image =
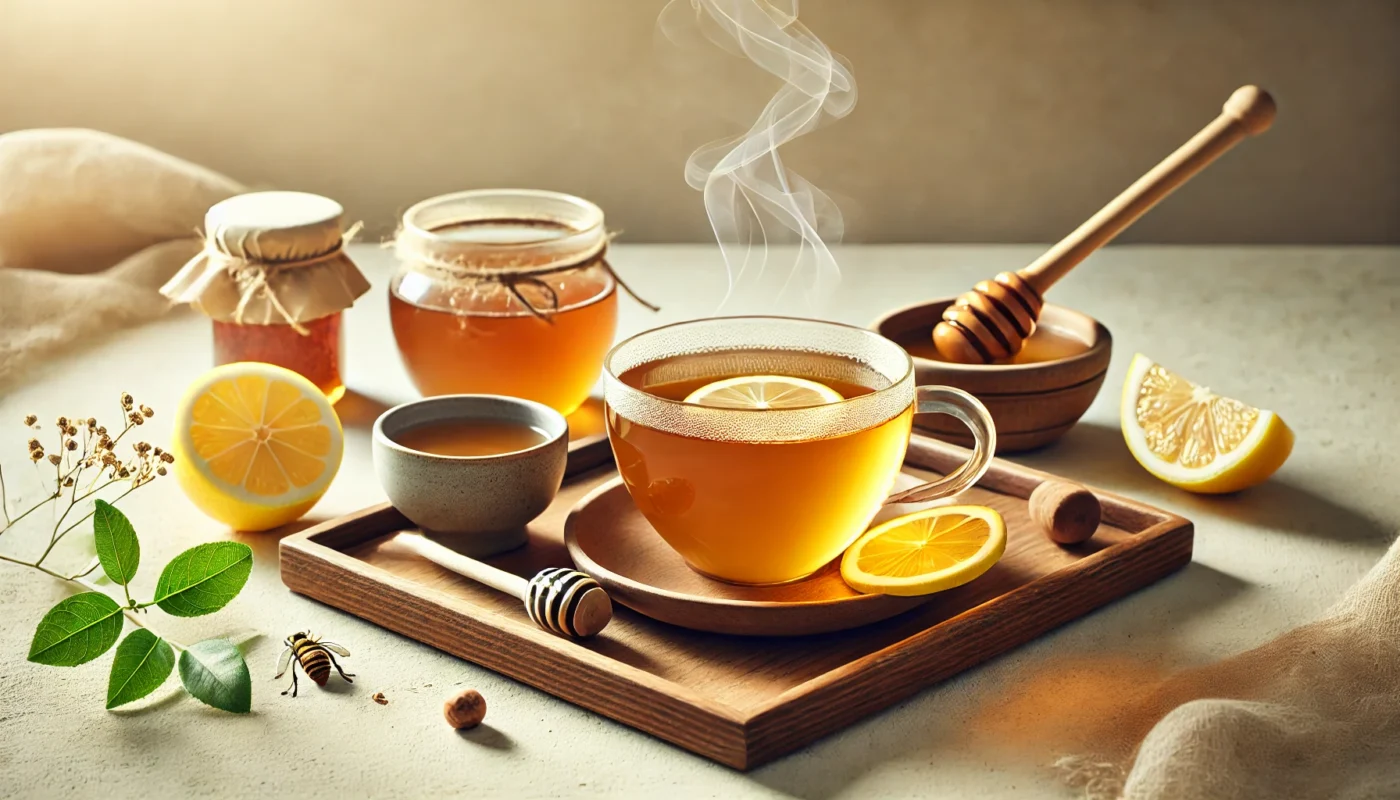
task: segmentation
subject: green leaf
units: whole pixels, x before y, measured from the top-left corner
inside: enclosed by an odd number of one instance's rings
[[[172,647],[165,641],[146,629],[138,628],[126,637],[117,648],[110,675],[106,708],[111,709],[147,696],[164,683],[174,668],[175,659]]]
[[[179,671],[182,682],[189,693],[206,704],[219,709],[236,713],[247,713],[251,707],[251,677],[247,666],[239,649],[226,639],[208,639],[195,644],[180,654]]]
[[[190,617],[208,614],[221,609],[240,592],[249,577],[252,564],[252,551],[246,544],[232,542],[213,542],[194,547],[180,554],[166,566],[158,582],[154,602],[167,613],[177,616]]]
[[[140,560],[140,547],[134,528],[124,514],[106,501],[98,499],[95,503],[94,522],[94,541],[98,558],[107,576],[116,584],[125,585],[134,577]]]
[[[66,598],[47,613],[38,625],[28,657],[31,662],[57,666],[74,666],[88,662],[100,656],[115,644],[123,626],[122,609],[112,598],[100,592],[88,591]]]

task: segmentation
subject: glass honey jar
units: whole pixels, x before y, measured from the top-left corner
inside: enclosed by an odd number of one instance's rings
[[[434,197],[405,211],[395,247],[400,264],[389,286],[389,310],[395,338],[409,375],[423,396],[466,393],[500,394],[538,401],[568,415],[583,405],[600,374],[602,361],[616,334],[619,287],[631,294],[605,260],[609,240],[602,210],[591,202],[565,194],[531,190],[476,190]]]
[[[309,379],[334,403],[346,391],[342,375],[342,314],[370,285],[344,250],[349,236],[342,228],[343,208],[333,200],[309,193],[277,191],[238,195],[212,206],[205,216],[205,248],[160,290],[173,301],[190,303],[212,319],[215,365],[252,360],[289,368]]]

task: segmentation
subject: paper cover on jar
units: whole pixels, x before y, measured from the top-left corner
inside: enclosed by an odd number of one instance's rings
[[[342,228],[343,208],[333,200],[306,192],[254,192],[230,198],[208,209],[204,249],[159,290],[172,301],[190,303],[215,321],[243,324],[288,324],[301,331],[301,324],[344,310],[369,289],[369,283],[345,251],[345,245],[358,230],[358,224],[346,233]]]

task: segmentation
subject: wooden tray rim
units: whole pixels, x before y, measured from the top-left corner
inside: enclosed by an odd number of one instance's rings
[[[387,502],[324,522],[281,540],[280,553],[285,584],[288,560],[321,561],[352,582],[369,582],[454,613],[471,640],[512,639],[548,653],[548,669],[575,672],[586,668],[588,680],[622,685],[628,691],[645,691],[654,713],[664,709],[672,719],[707,718],[727,731],[722,741],[679,723],[665,734],[637,723],[645,715],[625,706],[601,706],[588,689],[553,681],[546,689],[501,655],[510,648],[485,649],[477,656],[461,658],[736,768],[746,769],[790,751],[782,742],[756,741],[766,731],[796,727],[783,716],[795,699],[836,692],[869,676],[871,666],[890,658],[916,658],[932,641],[947,636],[947,629],[975,619],[972,612],[989,605],[1013,602],[1036,592],[1046,581],[1062,582],[1075,573],[1095,569],[1105,561],[1151,548],[1161,537],[1180,533],[1188,537],[1184,558],[1144,586],[1190,562],[1192,523],[1183,517],[1118,495],[1089,487],[1102,502],[1104,522],[1132,534],[1130,538],[1085,556],[1069,567],[1050,573],[868,654],[842,664],[766,700],[745,707],[714,700],[692,689],[541,630],[521,615],[519,619],[487,610],[467,601],[399,576],[338,550],[382,535],[381,517],[396,517],[392,524],[412,525]],[[978,486],[1025,500],[1040,482],[1062,478],[997,458]],[[945,473],[966,460],[966,449],[915,433],[911,438],[906,465]],[[846,712],[843,720],[820,722],[822,730],[801,743],[809,742],[891,704],[882,698]],[[614,466],[607,463],[568,476],[573,481]],[[900,695],[906,696],[963,670],[957,670]],[[390,629],[386,624],[357,612],[340,609]],[[1047,631],[1083,615],[1048,624]],[[408,637],[443,650],[433,642]],[[784,731],[784,736],[805,736]]]
[[[578,654],[584,659],[611,666],[617,672],[625,672],[644,683],[657,683],[690,695],[700,704],[728,712],[721,715],[739,723],[750,713],[760,713],[782,703],[784,696],[824,685],[846,670],[860,672],[866,663],[882,659],[888,652],[936,635],[936,625],[794,687],[757,707],[741,708],[709,700],[685,686],[664,679],[547,632],[527,621],[502,615],[494,615],[516,634],[556,652]],[[281,550],[295,550],[340,566],[372,575],[378,580],[450,608],[467,617],[482,610],[477,606],[452,595],[415,582],[348,555],[335,547],[319,541],[349,522],[365,522],[380,515],[395,515],[406,525],[412,525],[387,502],[335,519],[329,520],[282,540]],[[1132,538],[1087,555],[1063,572],[1098,563],[1127,549],[1142,547],[1161,535],[1191,523],[1183,517],[1115,494],[1091,488],[1102,504],[1104,522],[1132,533]],[[966,459],[967,449],[917,434],[913,435],[905,462],[917,468],[948,471]],[[990,470],[977,485],[1026,500],[1039,482],[1060,479],[1051,474],[1014,464],[1025,476],[1003,476]],[[946,619],[942,624],[951,623],[983,606],[1027,590],[1033,590],[1042,577]],[[1139,515],[1159,520],[1134,534],[1130,527],[1142,520]],[[609,463],[569,476],[573,481],[602,469],[615,469]],[[338,546],[349,546],[383,534],[374,533],[363,538],[337,541]],[[762,601],[715,601],[719,604],[779,605]],[[590,491],[580,503],[609,487],[611,480]],[[1034,485],[1023,485],[1026,479],[1034,479]],[[565,536],[570,525],[566,519]]]

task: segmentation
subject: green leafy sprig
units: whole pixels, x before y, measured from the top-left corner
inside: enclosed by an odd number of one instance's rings
[[[127,590],[125,606],[99,590],[89,590],[65,599],[49,611],[39,623],[27,658],[32,662],[70,668],[96,659],[118,642],[124,615],[138,626],[117,648],[108,683],[107,708],[111,709],[149,695],[166,681],[177,661],[173,650],[180,650],[178,662],[181,681],[189,693],[212,707],[245,714],[251,706],[251,677],[238,647],[226,639],[208,639],[187,647],[152,632],[138,614],[155,605],[172,616],[201,616],[221,609],[241,591],[251,573],[252,549],[238,542],[212,542],[187,549],[168,564],[160,576],[152,601],[135,602]],[[116,507],[99,500],[96,504],[94,527],[99,561],[108,579],[126,589],[138,566],[140,547],[132,524]]]
[[[110,710],[147,696],[163,685],[178,663],[181,682],[188,693],[212,707],[245,714],[251,707],[251,677],[237,645],[219,637],[185,646],[148,628],[145,617],[152,605],[174,616],[189,617],[211,614],[227,605],[246,585],[252,566],[252,548],[237,542],[215,542],[196,546],[175,557],[160,574],[153,599],[141,603],[131,597],[130,584],[141,562],[141,546],[130,520],[112,504],[165,473],[174,459],[169,453],[141,441],[132,445],[134,455],[126,460],[116,454],[117,443],[155,413],[123,393],[121,401],[125,426],[113,437],[93,419],[57,418],[58,447],[48,455],[36,438],[28,441],[29,458],[37,467],[46,463],[54,468],[54,490],[22,513],[11,516],[2,471],[0,475],[0,535],[50,501],[64,504],[42,555],[31,561],[0,553],[0,560],[31,568],[85,589],[55,605],[38,624],[28,657],[31,662],[56,666],[75,666],[95,660],[117,644],[109,678],[106,707]],[[44,565],[59,541],[91,517],[96,557],[84,571],[69,575]],[[64,526],[71,512],[114,483],[126,486],[111,502],[95,499],[91,512]],[[120,603],[86,578],[100,566],[111,583],[122,587],[124,602]],[[137,627],[117,645],[126,619]],[[25,417],[25,427],[38,428],[36,415]]]

